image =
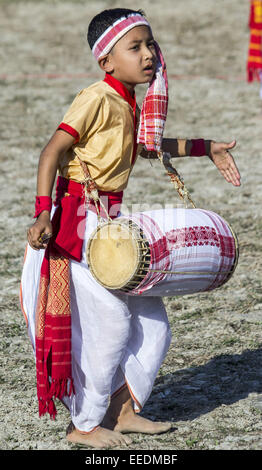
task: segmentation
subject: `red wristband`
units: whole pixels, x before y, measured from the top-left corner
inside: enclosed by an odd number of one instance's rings
[[[34,218],[38,217],[42,211],[46,210],[50,212],[51,212],[52,206],[52,198],[48,196],[36,196],[35,207],[35,213]]]
[[[190,154],[190,156],[194,156],[197,157],[206,155],[205,140],[203,139],[192,139],[191,142],[192,142],[192,146]]]

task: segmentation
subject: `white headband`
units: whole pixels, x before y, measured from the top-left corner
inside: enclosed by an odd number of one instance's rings
[[[144,25],[150,27],[148,22],[142,15],[134,13],[127,17],[123,17],[118,20],[105,31],[98,39],[95,43],[92,49],[92,52],[97,61],[101,57],[109,53],[118,40],[122,38],[128,31],[137,26]]]

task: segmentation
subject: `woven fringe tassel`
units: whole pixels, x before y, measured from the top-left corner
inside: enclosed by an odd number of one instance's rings
[[[58,379],[60,380],[53,379],[49,390],[47,398],[42,398],[42,397],[38,399],[39,405],[39,417],[43,416],[47,413],[49,414],[51,419],[55,419],[57,412],[53,398],[57,398],[61,400],[65,396],[70,396],[75,393],[74,385],[72,377],[67,379]]]
[[[42,398],[40,399],[39,400],[39,417],[41,417],[45,415],[47,413],[49,414],[51,419],[55,420],[56,415],[57,413],[55,405],[53,399],[47,400],[43,400]]]
[[[64,396],[71,396],[71,394],[75,392],[72,378],[65,378],[63,379],[53,379],[51,385],[50,389],[48,393],[48,398],[52,400],[52,397],[57,398],[61,400]]]
[[[51,419],[55,420],[57,412],[53,399],[51,399],[48,404],[48,410],[47,410],[49,414]]]

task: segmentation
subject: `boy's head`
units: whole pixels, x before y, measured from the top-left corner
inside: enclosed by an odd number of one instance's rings
[[[116,9],[106,10],[95,16],[89,25],[88,34],[88,41],[94,56],[102,69],[124,83],[131,91],[137,83],[145,83],[151,81],[155,73],[156,57],[155,45],[150,26],[141,10],[136,11],[131,9],[117,8]]]
[[[147,150],[160,152],[168,104],[168,84],[166,66],[162,53],[158,45],[154,40],[150,25],[141,10],[119,9],[106,10],[95,16],[90,23],[88,30],[88,41],[93,54],[102,69],[124,84],[132,94],[136,84],[149,82],[149,86],[142,105],[137,141],[146,146]]]
[[[87,38],[89,45],[92,51],[94,45],[97,41],[104,33],[105,31],[117,21],[122,18],[127,17],[131,15],[138,14],[144,17],[144,12],[141,10],[134,10],[123,8],[117,8],[105,10],[95,16],[91,21],[88,28]]]

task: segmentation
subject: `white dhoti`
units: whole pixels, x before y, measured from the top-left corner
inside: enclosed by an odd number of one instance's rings
[[[70,397],[64,397],[63,401],[69,409],[73,423],[77,429],[88,432],[100,424],[106,412],[110,398],[117,391],[126,383],[133,398],[136,411],[141,409],[150,395],[156,376],[170,345],[171,335],[167,315],[161,297],[134,297],[123,294],[115,294],[109,291],[96,282],[89,270],[85,254],[87,241],[91,233],[97,225],[97,217],[93,212],[87,211],[85,238],[83,245],[83,255],[81,263],[70,261],[70,267],[71,277],[70,281],[72,334],[72,375],[74,380],[75,394]],[[35,351],[35,314],[41,265],[44,254],[43,250],[36,251],[27,246],[21,282],[21,304],[28,326],[29,336]]]

